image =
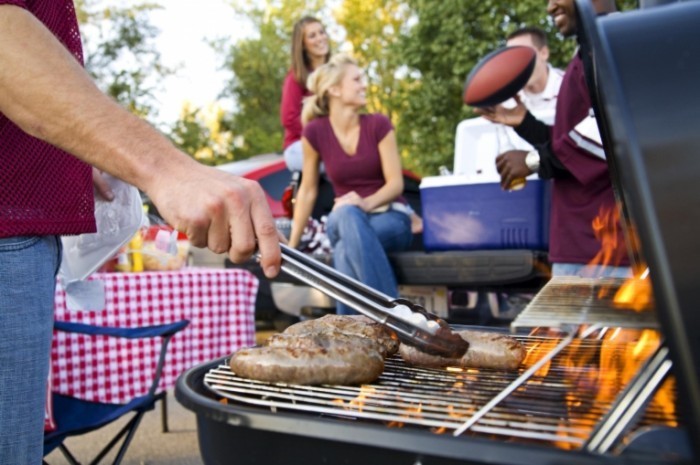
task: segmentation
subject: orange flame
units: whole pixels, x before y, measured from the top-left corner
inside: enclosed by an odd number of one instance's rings
[[[359,394],[355,397],[347,402],[342,399],[337,398],[332,400],[332,403],[337,404],[338,406],[348,410],[354,410],[361,413],[367,400],[367,399],[376,393],[376,388],[370,385],[362,385],[360,388]]]
[[[595,237],[601,244],[601,249],[591,261],[588,266],[617,266],[623,254],[620,248],[625,246],[621,242],[618,232],[620,216],[619,207],[608,208],[601,206],[598,216],[592,221],[592,226]],[[639,270],[635,269],[635,276],[626,281],[616,292],[613,301],[616,306],[639,311],[650,309],[653,305],[653,294],[650,281],[648,277],[648,268],[643,264],[636,264]],[[604,298],[614,290],[603,287],[599,293],[599,298]],[[630,234],[634,248],[638,246],[636,235],[632,230]]]
[[[413,418],[422,418],[422,403],[420,403],[414,407],[408,407],[405,409],[406,413],[399,418],[402,418],[408,419]],[[394,427],[399,428],[404,427],[405,423],[398,421],[391,421],[387,423],[388,428]]]
[[[602,400],[611,395],[606,390],[611,391],[616,388],[622,388],[633,378],[642,363],[649,358],[658,347],[661,340],[658,331],[647,329],[643,330],[623,329],[618,329],[606,340],[601,352],[601,377],[602,385],[597,399]],[[656,410],[664,413],[664,418],[675,418],[675,382],[672,378],[668,380],[657,392],[647,408],[651,411]],[[663,422],[670,426],[676,426],[675,420],[667,420]],[[615,377],[610,373],[618,373]]]
[[[617,328],[604,334],[599,344],[589,344],[577,346],[572,345],[566,364],[580,369],[569,371],[572,388],[566,398],[569,411],[579,413],[572,416],[576,427],[585,433],[580,437],[585,438],[595,425],[591,420],[597,412],[606,411],[636,374],[644,362],[650,357],[660,344],[660,337],[658,331]],[[675,382],[669,379],[657,392],[647,407],[647,411],[659,413],[661,423],[675,427]],[[577,392],[596,392],[594,399],[579,396]],[[571,445],[563,441],[558,446],[565,449]]]
[[[376,393],[376,388],[370,385],[362,385],[360,389],[360,393],[353,399],[349,403],[349,407],[353,407],[357,409],[358,412],[362,412],[364,406],[368,398],[372,396]]]
[[[648,276],[648,268],[645,271],[625,281],[614,296],[613,303],[617,306],[623,308],[627,308],[638,311],[650,309],[654,307],[654,297],[651,282]]]
[[[559,341],[553,339],[551,340],[544,340],[544,341],[535,343],[531,348],[529,348],[523,361],[523,366],[530,367],[534,365],[548,353],[555,348]],[[548,375],[551,364],[551,360],[544,364],[540,369],[535,372],[534,377],[542,378]]]
[[[568,346],[554,358],[555,362],[545,365],[527,382],[545,385],[564,382],[564,390],[561,398],[565,411],[554,425],[557,437],[552,444],[561,449],[578,449],[581,443],[587,439],[601,418],[610,408],[644,363],[660,345],[660,335],[657,331],[618,328],[604,330],[586,339],[574,338]],[[657,391],[647,408],[648,419],[657,424],[676,426],[676,398],[675,381],[670,377]],[[531,366],[554,349],[561,341],[564,333],[554,328],[537,328],[531,333],[532,339],[524,364],[525,368]],[[424,413],[423,403],[402,402],[403,406],[400,416],[384,423],[387,427],[401,428],[415,419],[424,419],[425,415],[430,416],[433,407],[429,404]],[[370,385],[363,385],[356,397],[346,401],[336,399],[336,403],[345,408],[361,412],[369,398],[381,392]],[[445,370],[458,374],[459,379],[454,382],[453,390],[461,392],[469,383],[469,378],[479,370],[460,368],[449,368]],[[450,405],[446,406],[449,417],[462,421],[469,417],[480,407],[475,403],[472,407]],[[435,426],[429,429],[433,434],[442,434],[450,431],[447,426]]]
[[[598,216],[593,219],[592,226],[594,235],[601,244],[601,249],[591,261],[590,265],[608,266],[609,265],[617,266],[619,263],[619,253],[617,252],[621,244],[619,239],[618,228],[620,216],[618,207],[608,208],[601,205]]]
[[[557,346],[561,340],[560,333],[554,329],[541,327],[533,329],[530,333],[530,336],[545,336],[542,340],[531,345],[528,349],[525,357],[522,363],[523,366],[528,368],[534,365],[553,350]],[[552,361],[550,360],[534,373],[533,378],[545,378],[549,372]]]

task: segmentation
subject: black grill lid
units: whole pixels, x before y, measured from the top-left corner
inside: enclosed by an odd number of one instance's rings
[[[649,266],[659,320],[672,355],[687,418],[694,444],[700,444],[700,340],[697,333],[700,328],[700,171],[700,32],[700,2],[682,2],[597,18],[588,0],[577,0],[582,31],[591,50],[596,92],[593,97],[601,111],[601,133],[608,138],[607,153],[614,167],[613,183],[640,238],[642,254]]]

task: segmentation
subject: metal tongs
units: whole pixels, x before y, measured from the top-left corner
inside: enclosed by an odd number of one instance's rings
[[[422,307],[406,299],[394,299],[363,284],[308,256],[284,244],[280,244],[282,256],[281,270],[329,296],[352,307],[362,314],[394,331],[402,342],[415,347],[426,353],[453,358],[461,357],[469,347],[469,343],[452,331],[444,320],[428,312]]]

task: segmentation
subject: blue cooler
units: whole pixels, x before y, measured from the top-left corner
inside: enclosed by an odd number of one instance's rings
[[[495,249],[513,249],[548,250],[549,238],[550,182],[537,179],[529,179],[522,190],[506,192],[502,190],[499,183],[472,183],[467,176],[446,176],[424,177],[420,185],[420,191],[424,224],[423,239],[425,249],[429,251]]]

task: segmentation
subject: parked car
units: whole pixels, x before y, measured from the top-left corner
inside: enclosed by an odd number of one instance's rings
[[[292,178],[292,173],[287,168],[282,155],[273,153],[254,156],[244,160],[236,161],[216,166],[216,168],[226,172],[252,180],[258,181],[265,192],[267,201],[274,217],[279,218],[288,217],[289,211],[285,209],[282,201],[285,190],[290,185]]]

